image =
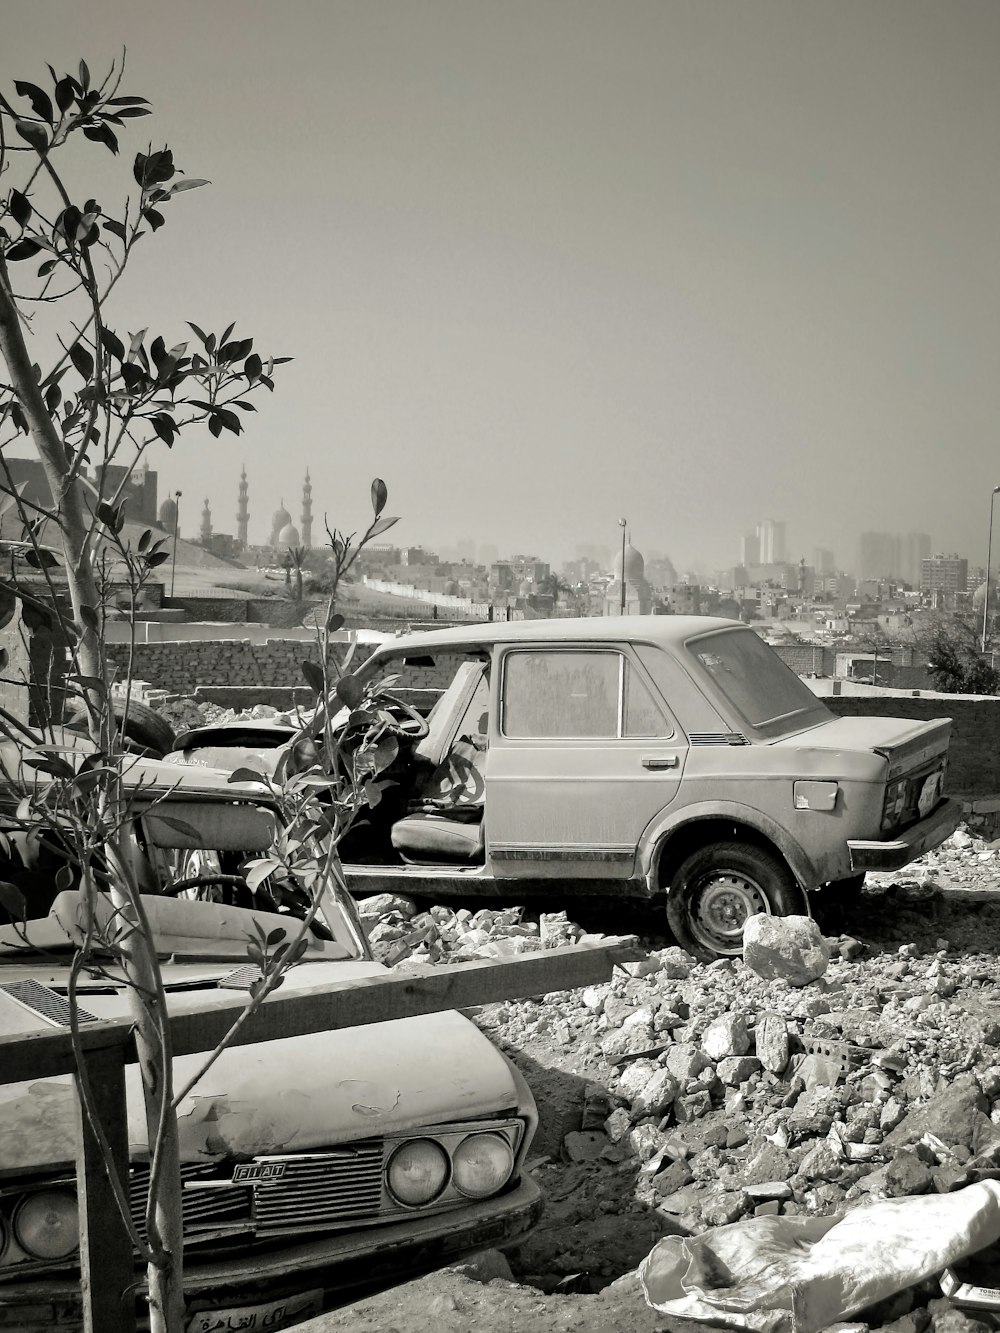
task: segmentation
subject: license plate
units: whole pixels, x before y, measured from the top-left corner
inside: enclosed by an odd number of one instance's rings
[[[278,1330],[289,1327],[291,1323],[322,1313],[322,1290],[316,1290],[279,1300],[251,1306],[231,1307],[200,1311],[190,1317],[185,1333],[234,1333],[239,1330],[257,1333],[262,1330]]]
[[[941,792],[943,775],[939,770],[924,781],[918,800],[918,810],[920,817],[926,817],[937,803]]]

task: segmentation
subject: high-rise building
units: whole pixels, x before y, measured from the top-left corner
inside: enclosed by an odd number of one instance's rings
[[[760,539],[758,535],[758,530],[744,533],[741,540],[740,553],[740,565],[748,569],[761,563],[761,550]]]
[[[815,548],[813,554],[813,565],[818,577],[832,574],[835,569],[835,559],[833,550],[825,548]]]
[[[767,519],[757,526],[757,535],[759,543],[760,564],[779,564],[784,562],[786,558],[786,522]]]
[[[870,531],[861,534],[859,546],[858,574],[862,581],[897,577],[900,572],[900,539],[897,534]]]
[[[940,555],[922,560],[920,584],[921,591],[933,593],[938,592],[946,594],[966,593],[968,585],[968,560],[953,554],[948,556]]]
[[[910,532],[901,537],[901,566],[898,572],[905,581],[915,588],[921,583],[923,561],[931,557],[931,537],[925,533]]]

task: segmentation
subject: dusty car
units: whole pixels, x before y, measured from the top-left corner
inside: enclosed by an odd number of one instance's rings
[[[512,1064],[461,1013],[442,1013],[243,1046],[226,1051],[179,1106],[184,1206],[187,1331],[255,1327],[278,1329],[320,1310],[328,1294],[350,1284],[394,1281],[463,1253],[516,1239],[531,1228],[542,1208],[538,1189],[522,1168],[537,1120],[531,1093]],[[271,847],[281,818],[259,787],[228,782],[229,774],[138,760],[129,771],[156,783],[135,793],[126,836],[155,890],[143,894],[172,1008],[230,998],[261,974],[248,960],[247,941],[255,928],[290,931],[302,917],[292,886],[272,877],[251,894],[240,873],[243,863]],[[0,1086],[0,1326],[28,1330],[79,1327],[74,1089],[66,1077]],[[0,1034],[11,1035],[67,1026],[69,963],[81,935],[78,890],[55,890],[50,864],[24,863],[14,839],[0,877],[21,886],[31,906],[26,924],[0,924]],[[386,970],[373,960],[352,899],[329,882],[303,958],[285,977],[286,990],[376,975]],[[149,1153],[136,1066],[127,1067],[132,1207],[137,1223],[144,1212]],[[79,981],[80,1023],[123,1015],[127,1007],[113,962],[109,975],[83,973]],[[201,1056],[175,1060],[176,1087],[199,1068]]]
[[[665,899],[668,920],[678,941],[703,959],[740,953],[743,923],[750,914],[808,912],[807,890],[856,887],[866,871],[896,869],[942,842],[958,826],[960,805],[944,795],[950,719],[919,722],[888,717],[837,717],[754,631],[740,622],[704,617],[642,616],[491,623],[402,636],[378,648],[357,672],[360,677],[394,676],[393,693],[426,716],[395,765],[396,791],[343,844],[349,887],[357,894],[391,889],[424,897],[596,893]],[[232,732],[232,762],[272,770],[293,729],[272,726],[266,734],[242,722]],[[227,728],[214,726],[180,737],[176,757],[189,763],[226,761]]]

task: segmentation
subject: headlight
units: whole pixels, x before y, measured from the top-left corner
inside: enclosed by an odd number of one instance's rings
[[[416,1206],[429,1203],[441,1193],[447,1183],[449,1174],[449,1160],[443,1148],[431,1139],[416,1139],[405,1143],[395,1150],[388,1163],[387,1182],[389,1190],[398,1202],[407,1206]]]
[[[75,1198],[70,1192],[59,1190],[44,1190],[24,1197],[19,1204],[13,1218],[14,1235],[25,1252],[37,1259],[54,1260],[66,1258],[76,1251],[79,1241],[78,1206]]]
[[[489,1132],[469,1135],[455,1151],[453,1157],[453,1180],[457,1189],[467,1196],[481,1198],[494,1194],[510,1179],[514,1165],[513,1151],[505,1139]]]

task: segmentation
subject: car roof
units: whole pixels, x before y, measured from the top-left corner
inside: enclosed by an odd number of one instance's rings
[[[402,649],[416,652],[453,649],[468,646],[531,642],[638,642],[679,645],[694,635],[724,629],[747,628],[743,621],[714,617],[659,615],[633,615],[629,616],[561,617],[532,620],[480,622],[443,629],[404,634],[380,646],[372,656],[397,655]]]

